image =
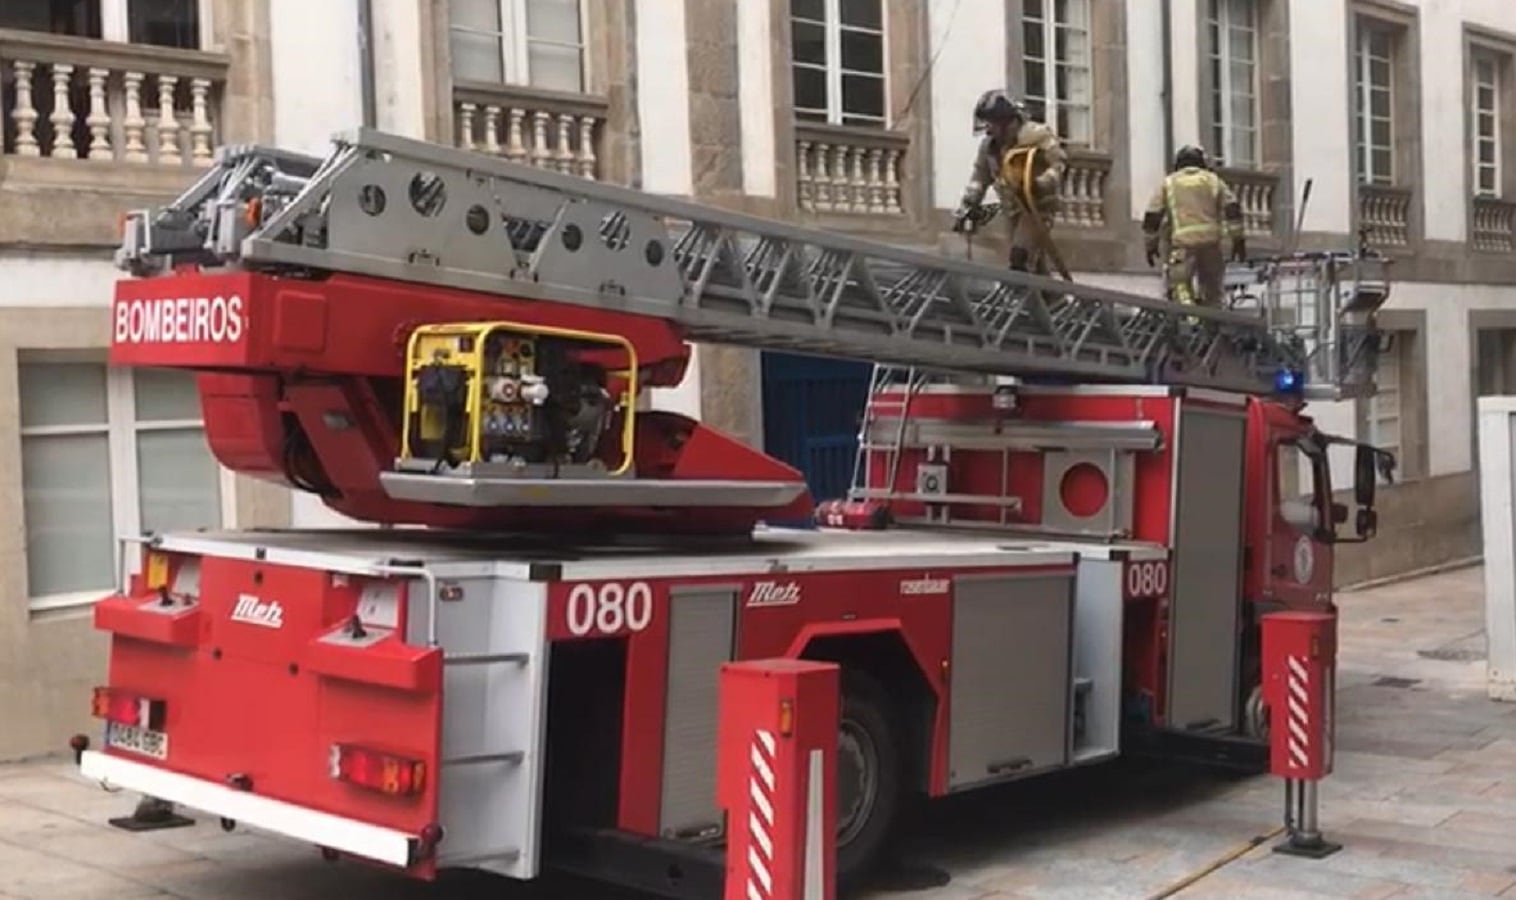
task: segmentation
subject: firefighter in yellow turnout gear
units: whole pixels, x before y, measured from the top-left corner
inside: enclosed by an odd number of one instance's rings
[[[1143,221],[1147,263],[1155,266],[1164,237],[1169,250],[1164,270],[1172,301],[1214,307],[1222,307],[1225,264],[1222,247],[1223,237],[1230,238],[1232,259],[1240,261],[1247,257],[1240,206],[1224,180],[1211,170],[1204,150],[1188,145],[1177,152],[1172,173],[1167,176],[1148,204]]]
[[[1051,230],[1058,207],[1060,185],[1067,165],[1067,153],[1051,126],[1030,120],[1023,105],[1001,90],[990,90],[981,95],[974,109],[974,131],[985,135],[976,154],[970,178],[955,216],[955,230],[961,230],[977,211],[989,186],[993,185],[1000,200],[1000,210],[1009,224],[1011,243],[1009,260],[1011,269],[1047,274],[1050,259],[1061,271],[1064,267],[1051,244]]]

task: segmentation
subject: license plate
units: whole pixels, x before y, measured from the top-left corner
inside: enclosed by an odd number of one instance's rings
[[[106,742],[108,746],[160,760],[165,760],[168,754],[168,737],[165,733],[112,722],[107,724]]]

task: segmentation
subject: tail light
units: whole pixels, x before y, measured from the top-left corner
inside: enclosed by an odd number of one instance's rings
[[[109,687],[96,687],[93,694],[92,711],[94,717],[105,719],[114,723],[142,728],[152,731],[162,731],[167,707],[164,701]]]
[[[331,751],[331,777],[354,785],[392,795],[409,795],[421,793],[425,784],[425,766],[424,762],[354,745],[334,744]]]

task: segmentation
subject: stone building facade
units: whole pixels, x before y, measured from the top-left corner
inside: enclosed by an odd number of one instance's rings
[[[87,723],[85,704],[102,671],[102,641],[90,630],[89,605],[114,579],[116,541],[148,527],[320,525],[339,521],[310,499],[218,470],[196,438],[198,413],[183,377],[106,371],[112,248],[121,211],[166,199],[193,180],[219,143],[255,141],[321,153],[333,131],[361,124],[701,202],[953,255],[969,250],[948,225],[972,157],[971,108],[981,90],[1007,85],[1063,132],[1073,152],[1057,233],[1079,279],[1149,293],[1159,284],[1141,254],[1140,213],[1177,145],[1205,143],[1242,200],[1255,253],[1285,248],[1307,179],[1313,187],[1298,246],[1347,247],[1360,231],[1394,258],[1396,287],[1383,321],[1396,335],[1377,400],[1315,407],[1324,427],[1373,439],[1400,453],[1404,480],[1384,493],[1381,539],[1340,554],[1340,581],[1350,582],[1448,562],[1478,553],[1472,405],[1477,394],[1516,392],[1516,7],[1498,0],[506,0],[51,0],[0,6],[0,439],[13,451],[0,457],[0,557],[11,576],[0,582],[0,692],[10,727],[0,732],[0,759],[55,750]],[[836,459],[854,424],[835,414],[820,426],[780,428],[797,413],[786,390],[857,390],[858,367],[813,365],[797,389],[800,362],[736,347],[701,345],[686,383],[655,398],[803,466]],[[974,258],[1004,256],[994,236],[975,240]]]

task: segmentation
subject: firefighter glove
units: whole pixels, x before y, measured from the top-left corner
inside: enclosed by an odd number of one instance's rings
[[[1234,261],[1240,262],[1244,262],[1247,257],[1245,239],[1239,236],[1233,239],[1232,244],[1232,257]]]
[[[1145,247],[1145,252],[1147,264],[1151,267],[1156,266],[1158,257],[1158,248],[1150,244]]]
[[[961,206],[954,212],[954,219],[952,228],[955,233],[962,233],[971,229],[971,221],[975,212],[975,208],[966,204]]]

